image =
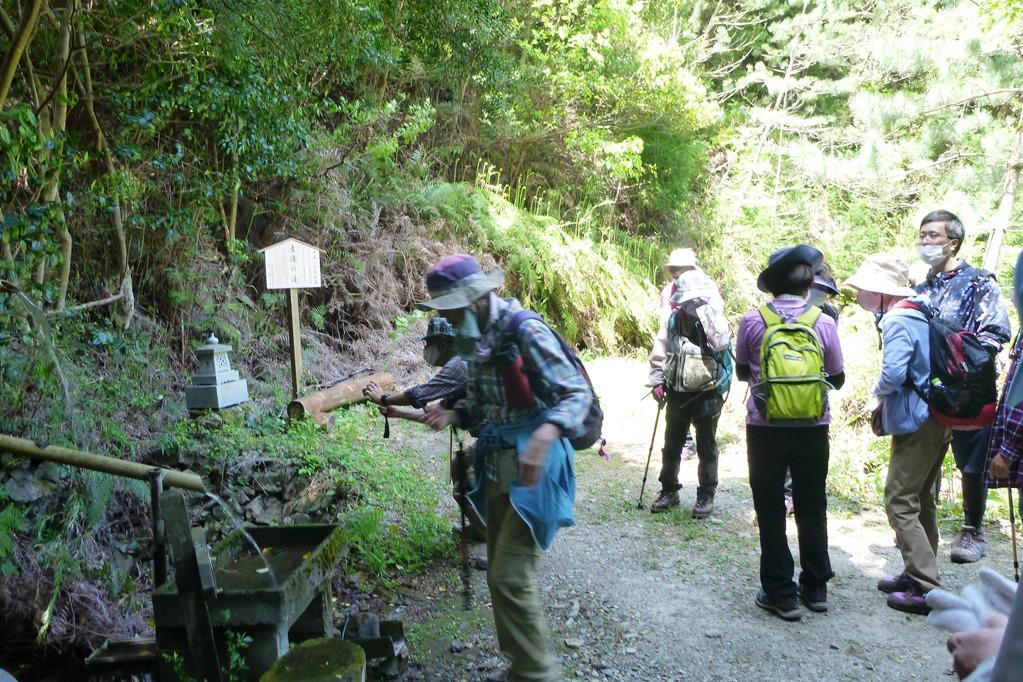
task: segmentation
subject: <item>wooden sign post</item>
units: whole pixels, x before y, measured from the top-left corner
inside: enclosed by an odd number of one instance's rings
[[[293,238],[289,238],[260,250],[264,254],[267,290],[288,289],[288,298],[289,334],[292,365],[292,400],[297,399],[301,391],[302,361],[300,331],[300,313],[298,297],[298,288],[317,288],[321,287],[320,262],[321,249]]]

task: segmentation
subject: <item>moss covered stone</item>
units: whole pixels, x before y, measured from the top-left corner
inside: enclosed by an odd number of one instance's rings
[[[260,682],[366,682],[366,656],[362,648],[352,642],[330,638],[322,638],[307,641],[294,648],[287,654],[276,662],[272,668],[260,677]]]

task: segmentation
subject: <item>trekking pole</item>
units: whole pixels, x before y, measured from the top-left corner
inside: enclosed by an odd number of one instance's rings
[[[637,505],[637,509],[643,509],[643,497],[646,483],[655,440],[656,440],[659,418],[663,406],[663,402],[658,402],[658,407],[657,411],[647,460],[639,498]]]
[[[1011,535],[1012,556],[1013,560],[1014,574],[1015,581],[1019,583],[1019,564],[1017,550],[1017,544],[1015,522],[1014,504],[1012,494],[1012,487],[1010,483],[1008,487],[1009,512]]]
[[[463,588],[463,606],[465,611],[470,611],[472,603],[472,593],[469,563],[469,539],[465,506],[467,502],[466,494],[468,489],[467,480],[467,468],[465,464],[463,445],[460,437],[458,450],[454,452],[457,482],[459,497],[458,504],[460,511],[460,531],[459,546],[461,579]],[[453,450],[454,427],[449,435],[449,453]]]

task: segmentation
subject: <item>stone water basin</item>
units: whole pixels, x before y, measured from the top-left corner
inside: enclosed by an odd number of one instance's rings
[[[216,597],[208,595],[206,601],[219,649],[223,641],[223,631],[228,629],[247,633],[254,641],[244,653],[251,675],[258,675],[288,651],[289,643],[333,635],[330,592],[330,580],[337,566],[347,555],[346,533],[335,525],[295,525],[271,527],[250,527],[245,529],[260,548],[261,558],[239,529],[228,536],[212,550],[212,568],[217,590]],[[188,655],[184,619],[175,581],[169,581],[154,591],[153,600],[158,649],[163,652],[175,651]]]

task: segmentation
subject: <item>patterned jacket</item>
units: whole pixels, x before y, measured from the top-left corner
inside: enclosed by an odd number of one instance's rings
[[[915,287],[916,291],[929,297],[930,303],[940,317],[975,333],[980,341],[993,352],[998,353],[1011,337],[1008,312],[993,274],[973,267],[963,260],[954,270],[937,274],[929,273],[925,281]]]

